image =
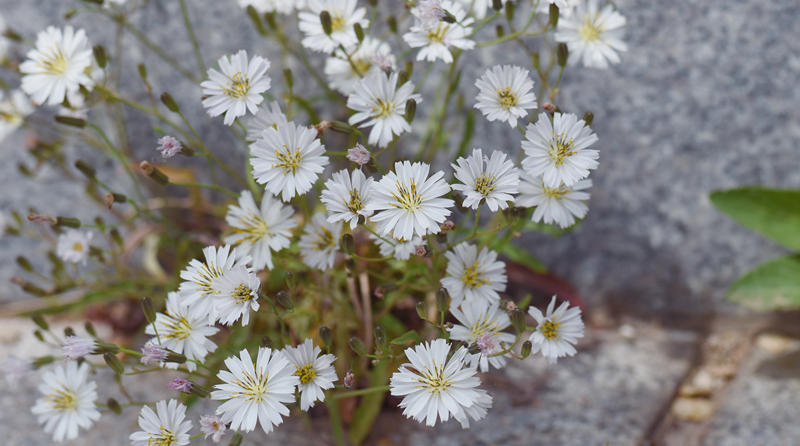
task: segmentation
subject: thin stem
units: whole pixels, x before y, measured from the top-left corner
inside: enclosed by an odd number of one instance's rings
[[[356,390],[346,392],[336,393],[330,396],[330,400],[335,400],[359,396],[388,391],[391,387],[387,385],[383,386],[372,387]]]
[[[197,39],[193,29],[186,5],[185,0],[179,0],[186,29],[192,44],[194,53],[198,67],[201,72],[206,72],[206,67],[203,61],[202,54],[200,51]]]

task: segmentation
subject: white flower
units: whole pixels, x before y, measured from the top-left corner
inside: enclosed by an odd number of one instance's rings
[[[358,22],[365,30],[369,22],[366,18],[366,7],[357,8],[357,0],[307,0],[307,10],[300,12],[298,27],[305,36],[302,41],[302,45],[314,51],[330,54],[341,45],[347,50],[358,44],[358,40],[353,27]],[[321,22],[320,15],[323,11],[327,11],[331,15],[332,31],[330,36],[325,33]]]
[[[299,383],[299,378],[292,373],[296,372],[284,355],[277,351],[273,352],[270,348],[260,347],[255,364],[247,350],[242,350],[239,357],[233,356],[226,359],[225,364],[228,370],[221,370],[217,376],[223,383],[215,385],[215,390],[210,394],[213,400],[226,400],[216,410],[217,415],[221,415],[223,423],[231,423],[230,429],[234,431],[239,430],[246,432],[254,430],[258,421],[265,433],[270,433],[275,426],[283,422],[282,416],[288,416],[290,411],[284,404],[295,402],[294,389]]]
[[[29,375],[33,369],[33,360],[20,358],[13,355],[6,358],[6,359],[0,366],[0,370],[4,376],[7,383],[16,386],[20,386],[20,381]]]
[[[171,136],[162,136],[158,141],[159,147],[158,145],[157,150],[161,153],[163,158],[170,158],[174,156],[182,150],[182,146],[180,142],[175,138]]]
[[[375,186],[373,198],[367,206],[368,210],[379,211],[370,218],[378,225],[378,231],[384,235],[390,234],[397,239],[410,240],[415,236],[424,236],[430,233],[437,233],[441,230],[439,226],[451,212],[448,208],[454,205],[453,199],[440,198],[450,191],[450,187],[443,179],[444,173],[440,171],[428,177],[430,167],[427,163],[395,162],[395,171],[387,173]]]
[[[200,419],[201,432],[204,434],[204,439],[211,437],[214,443],[218,443],[226,432],[226,426],[218,416],[214,415],[203,415]]]
[[[215,343],[207,338],[216,334],[218,330],[209,319],[206,313],[196,311],[176,292],[170,292],[167,299],[165,313],[157,313],[155,324],[148,324],[145,329],[145,333],[151,335],[157,335],[156,342],[160,342],[161,346],[177,353],[185,355],[188,359],[202,361],[208,353],[213,352],[217,347]],[[197,367],[195,363],[187,361],[186,366],[189,371],[194,371]],[[176,363],[166,363],[167,368],[178,368]]]
[[[359,79],[378,72],[393,71],[396,67],[396,61],[389,45],[377,39],[367,36],[350,55],[350,61],[340,48],[335,51],[333,56],[326,60],[324,71],[330,80],[330,87],[346,95],[352,94],[358,87]]]
[[[349,223],[352,230],[357,227],[360,216],[367,217],[371,216],[373,212],[364,208],[371,198],[374,179],[366,177],[361,170],[353,170],[350,174],[346,169],[335,173],[326,183],[320,199],[325,206],[329,214],[328,221],[332,223],[343,221]]]
[[[263,194],[260,210],[256,205],[250,191],[243,191],[238,200],[238,205],[229,205],[226,221],[231,228],[233,232],[224,238],[224,242],[232,245],[244,253],[252,256],[252,265],[254,269],[273,268],[272,251],[277,252],[289,246],[293,228],[297,225],[292,207],[285,206],[276,198],[268,193]]]
[[[584,325],[581,319],[581,309],[577,307],[569,307],[569,302],[564,302],[555,310],[556,296],[553,296],[544,315],[538,308],[531,306],[527,312],[537,321],[537,327],[529,338],[532,344],[532,353],[542,352],[543,356],[551,363],[555,363],[559,357],[573,356],[577,353],[574,346],[579,338],[584,337]]]
[[[368,143],[380,147],[384,147],[392,141],[394,135],[399,135],[412,129],[404,116],[406,103],[410,98],[419,103],[423,100],[419,94],[413,94],[414,84],[409,81],[398,87],[398,73],[387,74],[382,72],[376,72],[359,81],[358,85],[347,100],[347,107],[356,111],[347,121],[352,125],[358,125],[362,128],[374,126],[369,134]]]
[[[461,423],[462,427],[468,427],[470,417],[477,420],[485,416],[487,408],[491,406],[491,399],[486,392],[478,388],[480,381],[476,375],[477,371],[471,367],[465,367],[464,360],[468,353],[466,348],[461,347],[448,359],[450,344],[442,338],[405,349],[406,356],[411,363],[403,363],[392,376],[390,382],[391,395],[404,397],[399,405],[404,409],[402,414],[419,422],[424,420],[429,427],[435,425],[438,417],[443,423],[452,416]]]
[[[255,55],[249,62],[246,50],[241,50],[230,57],[226,55],[219,58],[218,63],[221,73],[214,69],[208,69],[207,74],[209,79],[201,83],[203,95],[207,96],[202,102],[209,115],[213,117],[225,114],[224,125],[232,125],[235,119],[245,115],[248,111],[252,114],[256,113],[259,105],[265,98],[261,95],[271,87],[271,80],[266,74],[271,62],[264,58]]]
[[[295,8],[299,9],[303,7],[305,2],[304,0],[238,0],[238,4],[244,9],[252,5],[256,11],[260,14],[275,12],[282,14],[290,14]]]
[[[497,303],[500,298],[499,293],[505,290],[507,280],[504,261],[497,261],[497,253],[484,246],[479,253],[476,246],[468,243],[461,243],[445,254],[448,261],[446,276],[441,279],[441,284],[447,289],[452,299],[451,306],[458,307],[463,301],[480,300],[485,300],[492,303]]]
[[[535,176],[542,175],[545,185],[554,189],[563,184],[569,187],[589,175],[590,170],[595,169],[598,165],[599,152],[588,148],[599,139],[583,120],[578,120],[577,115],[571,114],[554,113],[552,123],[546,113],[540,113],[539,118],[535,124],[528,124],[522,146],[526,156],[521,165],[526,173]]]
[[[67,229],[64,233],[60,234],[58,238],[56,250],[58,257],[62,260],[66,262],[86,264],[88,257],[90,245],[89,244],[93,234],[89,232],[84,232],[74,229]]]
[[[566,17],[560,18],[555,35],[555,41],[564,42],[568,45],[570,64],[582,63],[585,67],[602,68],[607,68],[609,64],[619,63],[620,58],[617,52],[627,51],[627,46],[622,40],[623,28],[626,22],[626,18],[617,12],[612,4],[607,4],[600,11],[597,0],[579,1],[573,12]]]
[[[305,231],[298,243],[303,261],[308,266],[325,270],[333,267],[338,249],[342,230],[341,223],[330,223],[322,213],[314,214],[311,222],[306,225]]]
[[[258,311],[260,306],[257,300],[260,287],[260,279],[245,266],[239,266],[218,277],[212,282],[212,286],[217,292],[214,297],[214,307],[217,321],[225,325],[231,325],[241,317],[241,322],[243,326],[249,325],[250,311]]]
[[[534,83],[531,79],[528,71],[518,66],[504,65],[505,66],[495,65],[484,73],[475,83],[479,90],[475,108],[480,109],[489,122],[499,120],[509,123],[512,128],[517,126],[517,119],[527,116],[527,110],[533,109],[537,107],[536,95],[533,91]]]
[[[272,102],[266,107],[260,108],[257,113],[246,121],[245,125],[247,140],[253,142],[259,139],[267,128],[273,128],[277,129],[280,126],[289,124],[286,115],[281,111],[280,106],[277,102]]]
[[[283,201],[287,202],[296,195],[302,195],[309,191],[330,160],[324,154],[326,149],[317,138],[317,130],[290,123],[276,128],[267,128],[262,134],[261,138],[251,145],[251,155],[250,162],[253,168],[253,175],[258,183],[265,184],[268,191],[276,196],[280,193]]]
[[[531,219],[535,222],[542,222],[546,224],[558,224],[562,229],[573,225],[577,219],[583,218],[589,210],[585,202],[591,197],[587,190],[593,183],[588,179],[582,180],[569,187],[562,185],[556,188],[551,188],[544,185],[541,177],[535,177],[530,179],[524,178],[520,184],[520,193],[515,202],[517,206],[526,207],[535,207]]]
[[[468,39],[472,31],[471,25],[475,20],[471,18],[466,18],[466,12],[461,6],[448,0],[441,1],[441,7],[454,16],[456,23],[450,23],[442,21],[438,22],[434,28],[428,28],[425,23],[419,22],[410,28],[410,32],[403,35],[403,39],[413,48],[422,48],[419,52],[416,59],[420,61],[425,60],[433,62],[437,59],[441,59],[446,63],[453,63],[453,57],[450,51],[451,47],[467,50],[475,48],[475,41]]]
[[[509,207],[507,202],[515,200],[513,196],[518,192],[519,182],[519,171],[505,153],[498,151],[494,151],[490,158],[484,156],[481,149],[476,148],[468,158],[457,158],[456,164],[452,164],[455,178],[462,183],[452,185],[453,190],[461,191],[465,196],[462,205],[468,208],[477,209],[484,200],[492,212]]]
[[[38,422],[44,425],[44,432],[53,434],[54,441],[60,442],[77,438],[79,428],[88,429],[102,416],[95,406],[97,395],[95,382],[87,380],[90,368],[88,364],[84,363],[79,366],[76,361],[69,361],[63,365],[58,365],[52,370],[44,372],[43,383],[38,387],[42,395],[31,410],[33,414],[38,415]]]
[[[512,345],[515,339],[514,335],[503,331],[512,324],[506,312],[499,308],[499,303],[491,303],[482,299],[474,299],[462,303],[460,307],[449,310],[459,323],[450,328],[450,339],[463,341],[471,345],[476,344],[481,352],[467,356],[467,361],[471,367],[479,367],[482,372],[487,372],[490,366],[499,369],[506,365],[508,355],[492,356],[494,354],[502,351]]]
[[[434,29],[446,16],[446,12],[442,7],[440,0],[420,0],[415,7],[409,10],[416,19],[419,25],[427,29]]]
[[[348,150],[346,157],[349,160],[361,166],[362,166],[370,162],[371,158],[371,154],[362,144],[358,143],[353,147]]]
[[[184,446],[190,443],[189,431],[192,426],[191,420],[185,420],[186,406],[173,399],[168,401],[163,400],[156,402],[156,412],[148,406],[142,406],[138,420],[139,427],[143,430],[130,434],[131,446]]]
[[[96,341],[92,339],[76,336],[67,336],[61,348],[62,354],[68,359],[76,360],[92,353],[95,349],[97,345]]]
[[[314,405],[315,401],[325,401],[324,389],[332,389],[337,378],[336,371],[332,364],[337,358],[332,354],[321,355],[321,349],[313,344],[311,339],[307,338],[304,343],[295,347],[288,347],[284,349],[285,356],[295,367],[294,375],[299,378],[298,388],[301,394],[300,403],[300,409],[306,411]]]
[[[213,298],[216,292],[212,285],[212,281],[226,272],[240,265],[248,265],[251,261],[251,257],[240,250],[229,245],[221,247],[209,246],[203,249],[204,261],[202,262],[196,259],[191,260],[185,269],[181,271],[180,277],[183,281],[180,285],[180,298],[190,305],[195,314],[204,315],[213,320],[214,316]]]
[[[68,92],[77,92],[82,85],[90,89],[94,84],[89,75],[92,63],[92,51],[84,30],[80,29],[76,32],[70,25],[62,30],[51,26],[37,34],[36,48],[27,52],[27,60],[20,65],[19,69],[23,75],[21,87],[36,103],[41,104],[56,105],[62,103]]]
[[[9,98],[4,98],[4,92],[0,89],[0,141],[4,140],[11,133],[21,126],[25,118],[31,114],[35,109],[29,100],[21,90],[15,90],[10,93]]]
[[[375,240],[378,245],[380,254],[385,257],[392,256],[398,260],[408,260],[411,256],[415,254],[417,247],[427,245],[421,237],[417,236],[407,241],[404,241],[391,238],[385,240],[376,236],[371,234],[370,237]],[[390,244],[387,240],[391,241],[395,244]]]

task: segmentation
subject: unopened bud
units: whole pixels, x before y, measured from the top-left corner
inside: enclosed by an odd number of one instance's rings
[[[117,357],[117,356],[111,353],[104,353],[103,357],[106,363],[116,374],[121,375],[124,373],[124,366],[121,361]]]
[[[542,110],[550,114],[554,113],[556,109],[555,105],[549,102],[547,102],[541,105]]]
[[[272,339],[268,336],[264,336],[261,340],[261,347],[270,348],[272,348],[273,344],[273,343]]]
[[[513,310],[512,309],[511,314],[510,313],[512,325],[517,332],[520,333],[524,331],[526,327],[526,315],[521,309],[517,308]]]
[[[276,17],[276,12],[272,11],[265,14],[264,13],[264,17],[268,25],[271,29],[275,29],[277,28]]]
[[[49,326],[41,314],[35,314],[31,316],[32,321],[40,328],[45,331],[49,330]]]
[[[242,442],[243,438],[243,434],[239,431],[237,431],[232,438],[229,444],[229,446],[240,446]]]
[[[97,335],[96,331],[91,321],[86,321],[84,324],[84,328],[87,333],[92,337],[96,337]]]
[[[123,203],[127,201],[127,197],[125,195],[117,193],[107,193],[105,196],[105,202],[108,209],[111,209],[114,203]]]
[[[109,398],[106,404],[109,409],[114,413],[119,416],[122,412],[122,409],[120,405],[117,400],[113,398]]]
[[[454,222],[450,220],[446,220],[445,222],[441,224],[440,229],[441,227],[441,232],[448,232],[454,230],[456,226]]]
[[[187,359],[185,355],[169,350],[168,349],[167,354],[167,355],[165,359],[165,362],[170,363],[182,364],[186,362]]]
[[[152,300],[148,297],[143,297],[141,300],[141,306],[146,319],[150,324],[154,323],[156,319],[156,314],[153,305]]]
[[[92,47],[93,54],[97,63],[100,68],[105,68],[107,61],[107,56],[104,47],[100,45],[96,45]]]
[[[37,330],[34,331],[34,335],[37,340],[43,343],[45,342],[44,336],[42,332],[42,331],[37,329]]]
[[[440,287],[436,294],[436,300],[437,308],[439,312],[444,313],[448,312],[450,307],[451,298],[446,288]]]
[[[594,117],[593,113],[589,111],[590,112],[586,112],[583,116],[583,119],[585,123],[586,126],[591,126],[593,122]]]
[[[321,344],[324,348],[329,349],[331,345],[332,339],[332,332],[327,326],[323,326],[319,328],[319,336]]]
[[[32,364],[35,369],[37,369],[54,362],[55,361],[55,357],[50,355],[45,356],[39,357],[34,359]]]
[[[448,23],[456,23],[457,19],[453,14],[448,11],[443,9],[442,11],[443,15],[441,19],[441,21]]]
[[[492,7],[495,11],[499,11],[502,9],[503,5],[503,4],[502,0],[493,0],[492,3]]]
[[[538,70],[539,68],[540,70],[540,56],[539,52],[533,52],[531,55],[532,63],[533,67]]]
[[[258,13],[252,4],[247,6],[246,11],[247,14],[250,18],[256,28],[257,32],[262,35],[266,35],[267,33],[266,29],[265,29],[263,24]]]
[[[513,2],[509,2],[505,4],[505,9],[507,21],[512,24],[514,18],[515,8],[514,4]]]
[[[75,336],[76,334],[73,328],[69,326],[68,326],[64,328],[64,336],[67,337]]]
[[[330,121],[330,126],[331,130],[341,133],[348,134],[353,134],[353,128],[348,124],[344,122],[338,121]]]
[[[416,305],[415,308],[418,315],[421,319],[426,320],[427,320],[427,315],[425,305],[423,301],[419,301]]]
[[[352,370],[348,370],[343,379],[343,384],[346,389],[353,389],[355,386],[355,376]]]
[[[340,247],[343,252],[349,255],[353,255],[355,248],[355,243],[353,235],[349,233],[346,233],[342,235],[340,242]]]
[[[505,30],[503,26],[504,25],[499,24],[497,26],[496,24],[495,31],[496,35],[498,38],[502,38],[505,34]]]
[[[407,99],[405,106],[405,117],[407,122],[411,123],[414,119],[416,113],[417,105],[416,101],[413,99]]]
[[[549,15],[548,17],[550,26],[554,28],[557,26],[559,18],[559,9],[556,5],[551,3],[549,7]]]
[[[70,217],[64,217],[60,216],[56,217],[56,221],[55,225],[65,227],[78,228],[81,226],[81,222],[78,218]]]
[[[520,354],[523,359],[528,357],[530,354],[532,350],[532,344],[530,340],[526,340],[522,345]]]
[[[276,299],[279,304],[283,307],[288,310],[292,310],[294,307],[293,301],[289,293],[284,290],[280,290],[276,295]]]
[[[387,20],[387,24],[389,29],[392,33],[397,34],[398,30],[398,27],[396,19],[394,16],[389,16]]]
[[[365,34],[363,28],[360,23],[356,23],[353,28],[357,38],[359,42],[362,42],[365,36]]]
[[[109,234],[111,238],[117,245],[121,247],[124,243],[120,234],[117,228],[112,228],[109,232]]]
[[[94,168],[90,166],[85,162],[81,160],[76,160],[74,165],[83,175],[90,179],[95,179],[96,172]]]
[[[161,102],[166,106],[169,111],[176,113],[180,113],[180,109],[177,103],[174,99],[168,92],[163,92],[160,97]]]
[[[426,246],[425,245],[415,246],[415,255],[420,257],[424,257],[427,255],[428,251]]]
[[[169,180],[167,176],[153,165],[146,161],[142,161],[139,166],[142,171],[150,178],[160,184],[165,185],[169,183]]]
[[[557,51],[557,57],[558,65],[562,67],[566,65],[568,57],[568,48],[566,44],[562,42],[558,44]]]
[[[147,79],[148,75],[146,65],[143,63],[139,63],[137,66],[137,70],[139,75],[143,81],[147,82]]]
[[[319,18],[323,29],[326,35],[331,35],[333,31],[332,26],[332,18],[330,12],[324,9],[320,14]]]
[[[359,356],[365,356],[367,353],[366,346],[362,340],[356,337],[351,337],[348,342],[348,344],[353,351]]]
[[[294,85],[293,73],[291,69],[287,68],[283,70],[283,73],[284,79],[287,89],[292,90]]]
[[[26,257],[22,256],[17,256],[16,259],[16,263],[24,270],[29,272],[33,272],[33,268],[30,262]]]
[[[75,117],[58,115],[54,117],[55,121],[61,124],[75,127],[80,128],[84,128],[86,125],[86,120]]]

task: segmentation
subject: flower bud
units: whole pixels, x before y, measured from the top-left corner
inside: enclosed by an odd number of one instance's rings
[[[354,133],[353,132],[353,128],[348,124],[344,122],[338,121],[330,121],[330,129],[339,133],[350,134]]]
[[[103,357],[106,363],[116,374],[121,375],[124,373],[124,366],[120,360],[114,354],[110,353],[103,353]]]
[[[154,323],[156,319],[156,314],[153,305],[152,300],[148,297],[143,297],[141,300],[141,306],[146,319],[150,324]]]
[[[181,364],[185,363],[187,359],[185,355],[169,350],[167,350],[167,355],[164,361],[168,363],[172,363]]]
[[[549,102],[545,102],[547,103],[543,103],[541,107],[543,111],[548,112],[546,113],[552,114],[554,113],[556,109],[555,105]]]
[[[243,435],[240,431],[236,431],[229,444],[229,446],[240,446],[242,442],[243,436]]]
[[[368,4],[373,7],[375,7],[377,6],[378,0],[368,0]]]
[[[551,3],[549,7],[549,14],[548,18],[550,26],[554,28],[557,26],[559,18],[559,9],[556,5]]]
[[[365,34],[363,28],[360,24],[361,23],[356,23],[353,28],[359,43],[363,41]]]
[[[343,384],[345,388],[349,390],[350,389],[354,388],[356,383],[355,376],[352,370],[348,370],[348,371],[343,378]]]
[[[117,245],[121,247],[124,243],[120,234],[117,228],[113,228],[109,231],[109,236],[110,234],[111,238]]]
[[[144,82],[147,82],[147,79],[148,75],[146,65],[143,63],[139,63],[137,66],[137,70],[140,77]]]
[[[503,5],[503,1],[501,0],[493,0],[492,3],[492,7],[495,11],[499,11],[502,9]]]
[[[95,179],[96,172],[94,168],[90,166],[85,162],[81,160],[76,160],[74,165],[83,175],[90,179]]]
[[[438,311],[442,313],[448,313],[450,306],[451,298],[446,288],[440,287],[436,294],[436,302]]]
[[[333,32],[332,25],[332,18],[330,12],[324,9],[320,14],[320,21],[322,25],[323,30],[326,35],[330,36]]]
[[[410,78],[410,74],[404,70],[398,73],[398,78],[397,85],[402,85],[406,83]]]
[[[178,105],[172,96],[167,92],[163,92],[160,97],[161,102],[166,106],[169,111],[176,113],[180,113],[180,109]]]
[[[97,337],[97,334],[95,329],[91,321],[86,321],[84,324],[84,328],[87,333],[91,336],[93,337]]]
[[[583,115],[583,119],[584,121],[586,126],[591,126],[593,122],[594,116],[592,112],[588,111]]]
[[[35,314],[31,316],[32,321],[40,328],[45,331],[49,330],[49,326],[41,314]]]
[[[103,354],[101,353],[115,354],[119,352],[119,347],[114,344],[102,342],[97,342],[94,350],[93,354]]]
[[[17,256],[16,259],[16,263],[24,270],[29,272],[33,272],[33,268],[30,262],[26,257],[22,256]]]
[[[114,413],[119,416],[122,412],[122,409],[120,405],[117,400],[113,398],[109,398],[106,403],[107,407]]]
[[[566,65],[568,57],[568,48],[566,44],[562,42],[558,44],[557,51],[557,57],[558,65],[562,67]]]
[[[34,331],[34,335],[38,341],[44,343],[45,341],[44,337],[41,331],[37,329],[37,330]]]
[[[247,6],[246,11],[247,14],[250,18],[256,28],[257,32],[261,35],[266,35],[267,33],[266,29],[265,29],[258,13],[255,9],[252,4]]]
[[[513,310],[512,309],[511,314],[510,313],[512,325],[517,332],[520,333],[524,331],[526,327],[526,315],[521,309],[517,308]]]
[[[355,242],[352,234],[346,233],[341,236],[340,243],[340,247],[343,252],[349,255],[353,255],[355,248]]]
[[[55,361],[55,357],[50,355],[45,356],[39,357],[34,359],[32,364],[35,369],[37,369],[54,362]]]
[[[167,176],[153,165],[146,161],[142,161],[139,166],[146,175],[156,182],[160,184],[165,185],[169,183],[169,180]]]
[[[105,49],[102,45],[95,45],[92,49],[94,57],[97,63],[100,68],[105,68],[107,61],[107,57]]]
[[[106,194],[104,198],[107,208],[111,210],[113,203],[123,203],[127,201],[127,197],[122,194],[111,192]]]
[[[272,339],[268,336],[264,336],[261,340],[261,346],[267,348],[272,348],[273,344],[273,343]]]
[[[356,337],[351,337],[348,342],[348,344],[353,351],[359,356],[365,356],[367,353],[366,346],[362,340]]]
[[[526,340],[522,345],[520,354],[523,359],[527,358],[530,354],[532,350],[532,344],[530,340]]]
[[[533,52],[531,55],[532,63],[533,67],[538,70],[539,68],[540,70],[540,56],[539,52]]]
[[[415,308],[418,315],[421,319],[426,320],[427,320],[427,315],[424,302],[420,301],[416,304]]]
[[[291,69],[288,68],[283,70],[283,73],[284,79],[287,89],[292,90],[294,85],[293,73]]]
[[[442,22],[451,23],[456,23],[457,21],[456,17],[451,13],[450,12],[443,9],[442,11],[443,15],[441,19]]]
[[[273,11],[265,14],[264,13],[264,17],[268,25],[271,29],[275,29],[277,28],[276,19],[276,13]]]
[[[288,310],[292,310],[294,307],[293,301],[289,293],[284,290],[280,290],[276,295],[276,299],[279,304],[283,307]]]
[[[505,4],[505,8],[506,16],[508,22],[511,23],[513,22],[515,10],[514,4],[513,2],[509,2]]]
[[[397,34],[398,30],[398,27],[396,19],[394,16],[389,16],[387,20],[387,24],[389,29],[392,33]]]
[[[495,26],[495,31],[497,38],[502,38],[505,34],[505,30],[503,26],[504,25],[499,24]]]
[[[168,381],[167,386],[172,390],[179,391],[185,393],[191,393],[194,387],[192,382],[183,378],[178,377]]]
[[[324,348],[329,349],[331,345],[332,339],[332,332],[327,326],[323,326],[319,328],[319,336],[321,344]]]
[[[407,99],[405,106],[405,117],[407,122],[411,123],[414,119],[417,107],[417,102],[413,99]]]
[[[55,225],[60,226],[74,228],[78,228],[81,226],[81,222],[79,219],[72,217],[64,217],[60,216],[56,217],[56,221]]]
[[[73,328],[69,326],[68,326],[64,328],[64,336],[67,337],[75,336],[76,334]]]
[[[58,115],[54,117],[55,121],[61,124],[75,127],[80,128],[84,128],[86,125],[86,120],[79,118],[68,116]]]

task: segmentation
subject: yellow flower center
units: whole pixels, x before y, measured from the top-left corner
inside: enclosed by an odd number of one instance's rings
[[[239,72],[237,72],[231,77],[231,81],[228,86],[228,87],[223,90],[229,96],[236,99],[244,97],[248,94],[250,88],[249,84],[249,80]]]
[[[595,18],[591,16],[587,16],[583,24],[579,30],[579,36],[583,41],[588,42],[592,42],[602,40],[601,34],[603,30],[595,23]]]
[[[421,383],[421,387],[426,388],[430,394],[439,394],[448,389],[452,385],[452,381],[443,377],[443,366],[436,366],[435,364],[433,371],[427,368],[420,372],[421,377],[416,380]]]
[[[51,54],[44,59],[40,64],[51,73],[60,75],[65,73],[69,67],[69,61],[60,48],[58,47],[52,49]]]
[[[363,209],[363,202],[358,190],[352,189],[350,192],[350,196],[348,201],[345,202],[347,209],[356,214]]]
[[[233,290],[232,296],[234,300],[235,300],[237,304],[242,304],[247,302],[252,299],[252,291],[246,284],[242,283]]]
[[[561,324],[560,322],[556,322],[554,319],[552,320],[549,319],[544,321],[541,325],[540,330],[541,334],[548,340],[556,340],[559,336],[558,331]]]
[[[496,189],[496,179],[494,176],[485,174],[480,176],[475,179],[475,191],[476,191],[485,197],[489,195],[493,191]]]
[[[301,384],[307,384],[311,382],[316,378],[317,374],[312,364],[309,363],[301,367],[296,367],[296,371],[294,375],[299,377]]]
[[[165,337],[169,339],[173,339],[180,340],[188,338],[191,332],[192,328],[188,320],[184,317],[177,319],[169,315],[171,319],[170,322],[165,323],[167,330],[163,335]]]
[[[333,32],[337,32],[343,30],[346,26],[347,24],[343,16],[339,14],[332,14],[331,21],[332,26],[332,30]]]
[[[324,227],[319,227],[318,240],[315,240],[313,244],[316,249],[321,251],[327,248],[335,245],[336,241],[331,231]]]
[[[399,181],[396,184],[396,193],[391,194],[397,203],[392,203],[392,206],[409,211],[413,212],[419,209],[423,201],[422,197],[418,192],[415,182],[412,180],[408,187]]]
[[[46,397],[52,404],[53,409],[60,410],[73,410],[77,408],[78,401],[77,400],[77,394],[71,390],[65,387],[61,387],[51,394]]]
[[[237,247],[240,243],[246,242],[255,243],[263,238],[271,235],[269,229],[269,228],[263,218],[257,215],[249,215],[242,218],[241,222],[244,227],[233,227],[233,233],[242,234],[245,236],[236,242]]]
[[[511,108],[512,106],[516,106],[518,102],[518,99],[514,93],[512,92],[510,87],[506,87],[497,91],[498,96],[498,100],[501,107],[507,110]]]
[[[551,139],[548,154],[557,167],[563,165],[567,158],[577,153],[573,150],[575,146],[574,139],[563,133],[556,135]]]
[[[283,170],[284,175],[295,174],[299,168],[300,163],[304,157],[303,156],[298,146],[295,151],[291,151],[287,145],[282,146],[287,151],[276,151],[275,155],[279,162],[273,166]]]
[[[468,287],[473,288],[477,288],[482,286],[487,283],[487,280],[481,277],[481,273],[479,270],[480,265],[478,261],[475,261],[471,266],[466,269],[462,277],[462,282]]]
[[[233,384],[242,388],[243,391],[234,392],[232,396],[235,398],[243,398],[247,401],[254,401],[260,404],[264,399],[264,395],[268,392],[267,383],[269,375],[262,375],[260,372],[256,371],[256,376],[249,375],[251,374],[245,371],[243,374],[243,378],[236,380]]]
[[[377,99],[377,103],[372,109],[373,114],[378,118],[386,118],[394,114],[395,110],[394,104],[391,102],[386,102],[381,99]]]
[[[83,251],[83,247],[82,243],[79,242],[75,242],[72,247],[74,251],[82,252]]]
[[[449,26],[446,24],[441,24],[435,28],[429,31],[427,37],[431,43],[437,43],[444,44],[444,39]]]
[[[544,185],[542,187],[545,195],[551,198],[561,200],[559,199],[563,199],[566,194],[570,192],[568,188],[563,185],[557,188],[551,188]]]
[[[177,439],[175,434],[169,430],[162,426],[161,425],[159,434],[151,435],[148,441],[147,446],[173,446],[177,443]]]

